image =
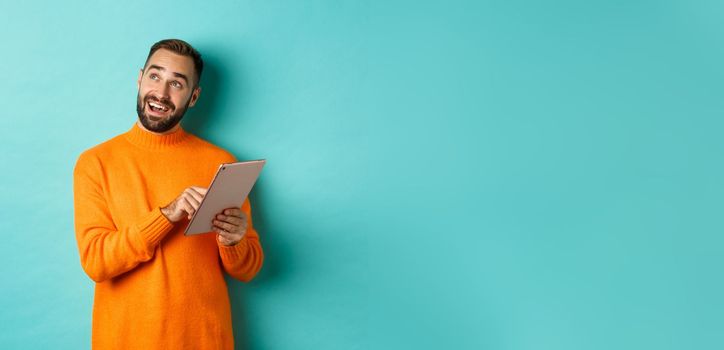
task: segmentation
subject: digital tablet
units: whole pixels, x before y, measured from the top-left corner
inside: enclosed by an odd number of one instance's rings
[[[244,202],[256,181],[267,160],[258,160],[230,163],[225,163],[220,165],[199,207],[192,217],[184,233],[186,235],[192,235],[211,232],[213,229],[212,221],[216,215],[220,213],[225,209],[235,207],[239,209]]]

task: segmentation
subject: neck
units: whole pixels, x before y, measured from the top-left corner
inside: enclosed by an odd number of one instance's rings
[[[139,119],[136,123],[141,129],[147,132],[157,135],[165,135],[173,133],[177,131],[180,127],[180,123],[177,123],[174,127],[169,130],[160,133],[149,130],[142,124]]]

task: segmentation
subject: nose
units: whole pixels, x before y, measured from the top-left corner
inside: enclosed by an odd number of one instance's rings
[[[170,93],[169,95],[170,87],[168,84],[164,84],[162,88],[161,88],[159,92],[162,95],[158,97],[162,98],[160,99],[166,100],[170,98]]]

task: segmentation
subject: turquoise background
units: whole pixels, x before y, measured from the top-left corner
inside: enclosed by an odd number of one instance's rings
[[[268,258],[262,272],[250,285],[230,280],[237,349],[724,349],[724,240],[723,83],[724,79],[724,4],[720,1],[513,1],[310,1],[0,2],[0,106],[1,183],[0,346],[4,349],[78,349],[89,348],[93,284],[80,267],[73,226],[72,169],[81,151],[129,129],[135,120],[136,77],[151,45],[162,38],[179,37],[198,47],[207,63],[200,102],[184,119],[184,127],[246,159],[267,158],[269,162],[252,194],[253,216]]]

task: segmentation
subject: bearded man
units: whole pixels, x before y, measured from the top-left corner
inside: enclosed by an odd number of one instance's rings
[[[200,80],[203,67],[201,56],[191,45],[179,39],[166,39],[153,44],[138,77],[137,120],[129,130],[80,153],[74,169],[74,216],[75,232],[82,268],[95,283],[91,347],[99,349],[234,349],[234,344],[229,296],[223,272],[246,283],[257,274],[263,264],[263,253],[258,234],[252,225],[250,203],[247,199],[237,207],[222,210],[213,221],[214,232],[186,237],[182,232],[208,190],[200,185],[210,183],[219,164],[237,161],[231,153],[184,130],[180,122],[187,110],[195,105],[201,93]]]

